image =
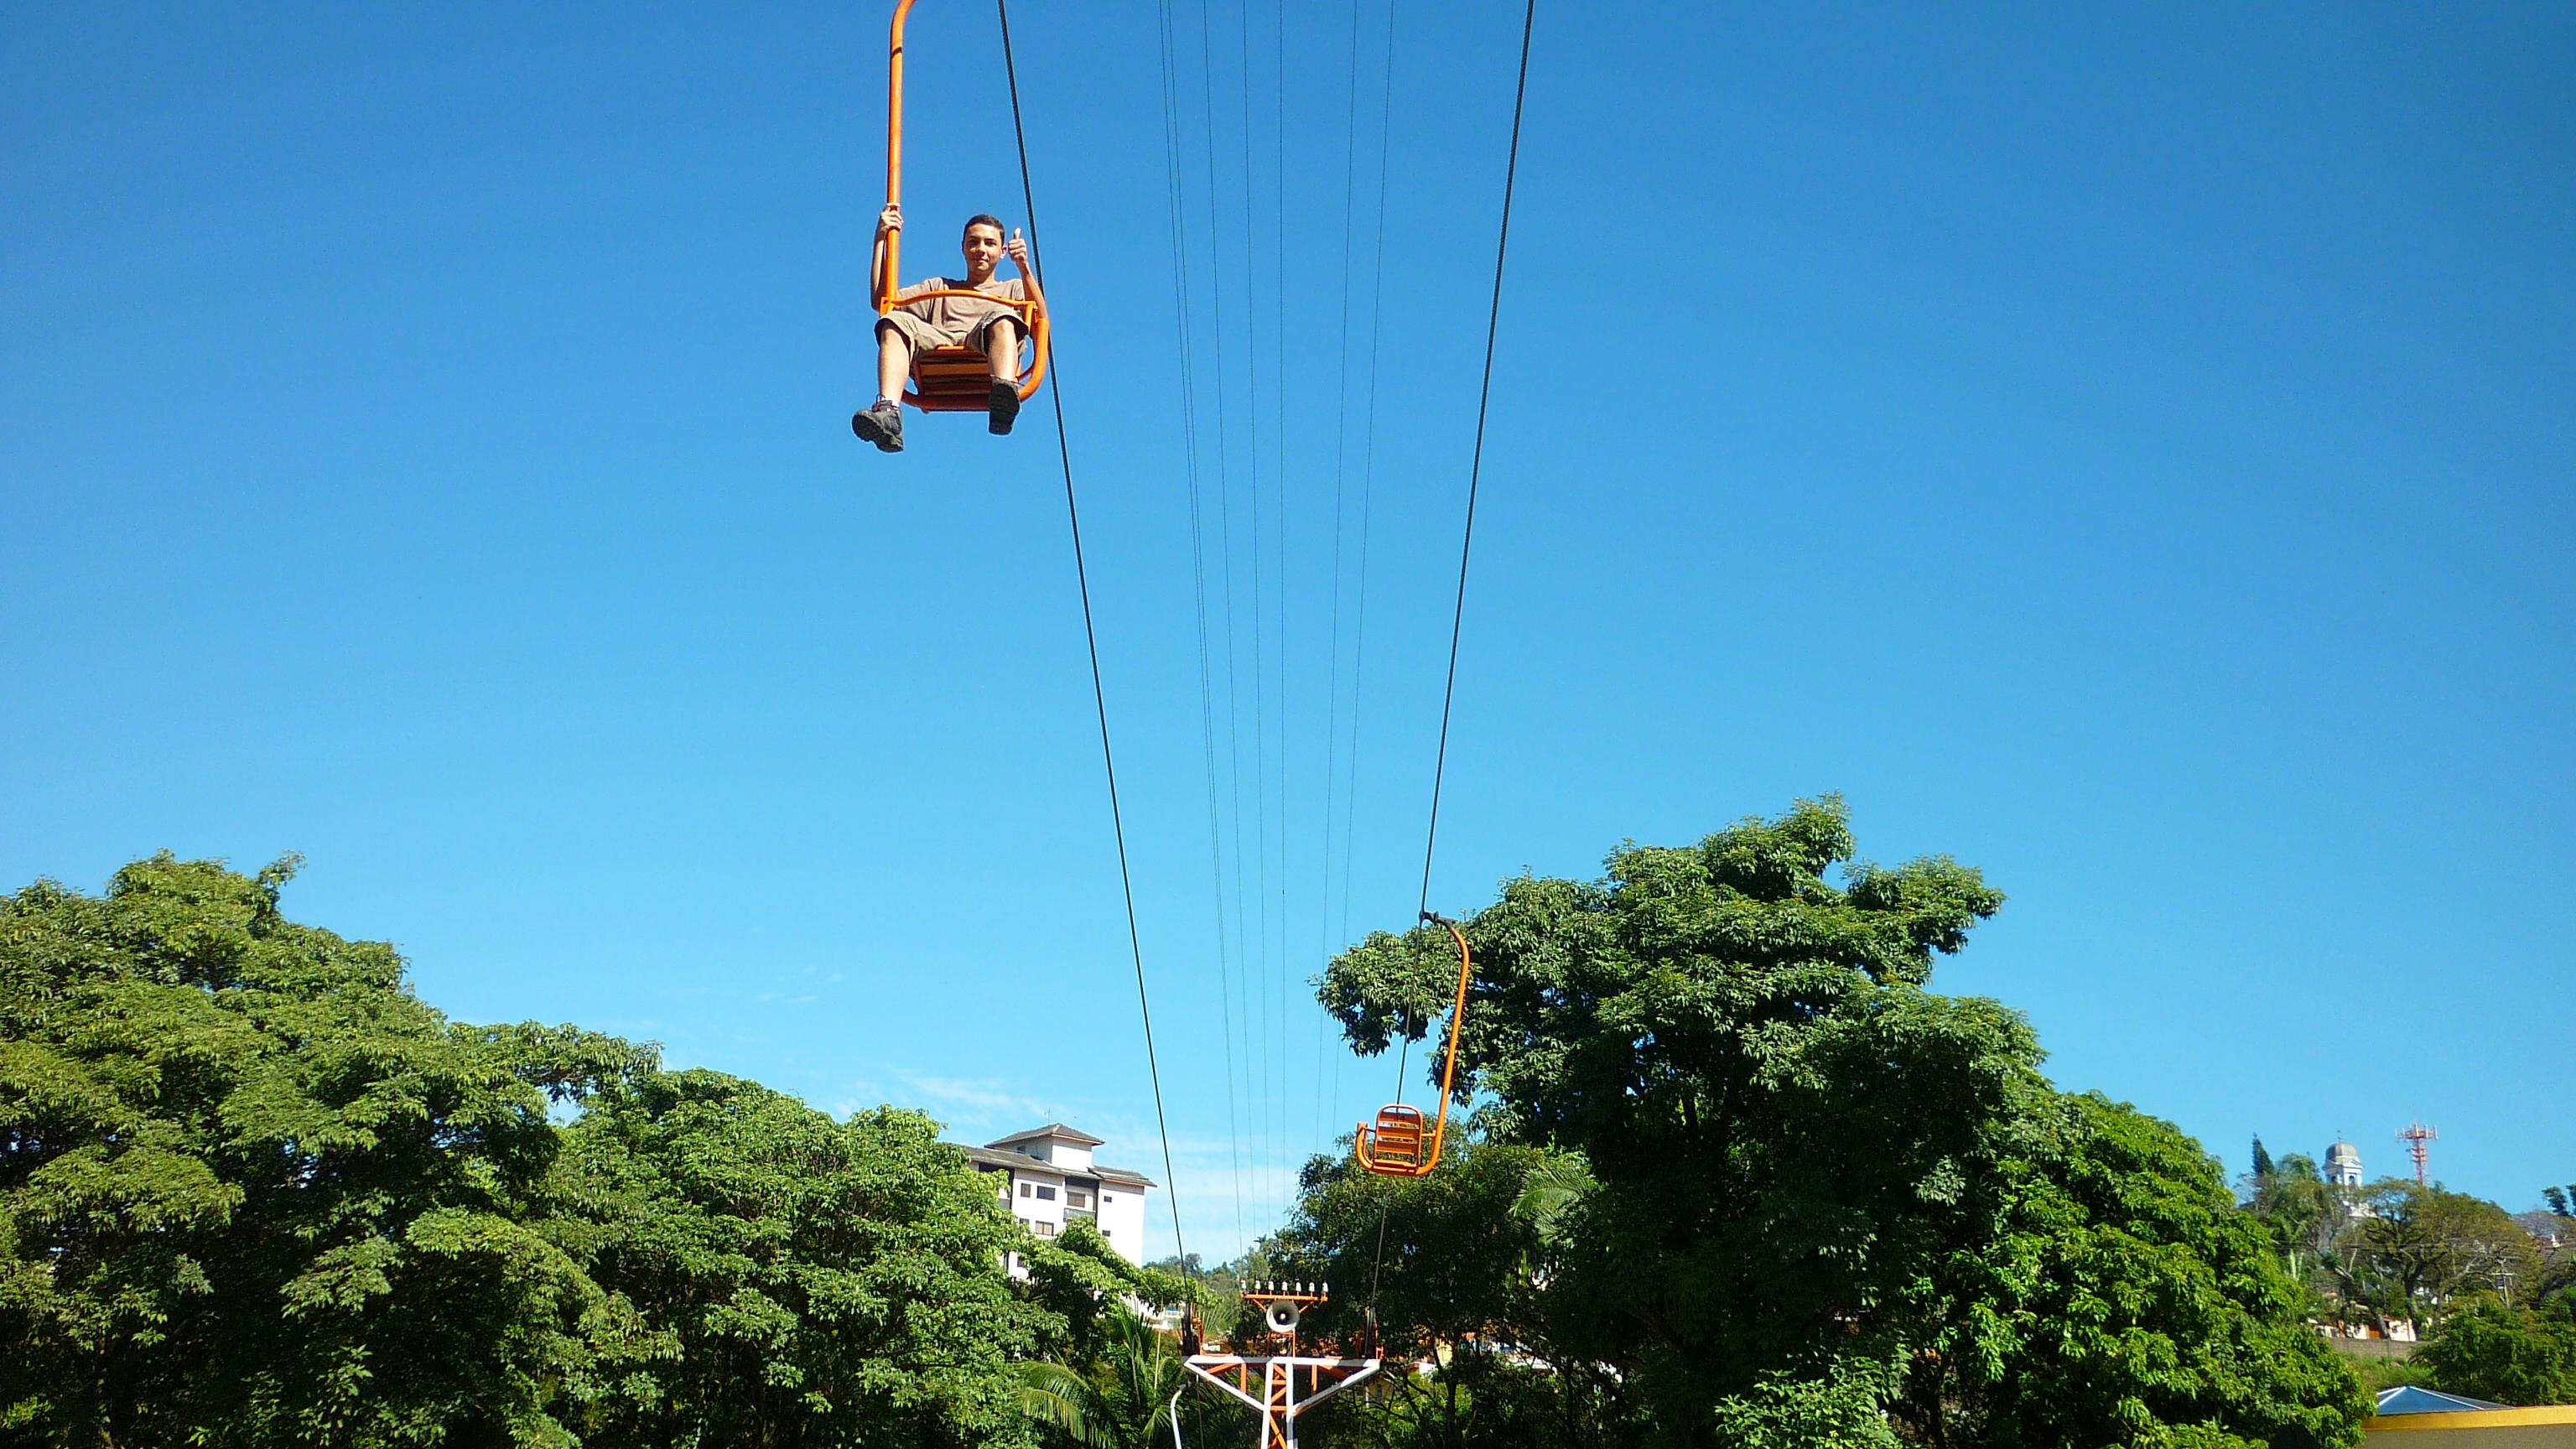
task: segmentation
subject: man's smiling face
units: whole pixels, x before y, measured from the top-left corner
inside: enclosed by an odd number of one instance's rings
[[[978,222],[966,228],[961,243],[961,251],[968,265],[970,277],[979,281],[991,275],[1003,253],[1004,240],[999,227]]]

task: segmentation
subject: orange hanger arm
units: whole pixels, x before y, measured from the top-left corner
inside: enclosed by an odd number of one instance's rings
[[[902,137],[905,25],[914,0],[897,0],[890,27],[889,62],[886,205],[900,206],[902,174]],[[898,287],[900,231],[886,232],[877,239],[871,299],[879,312],[891,310]]]
[[[1437,1168],[1445,1138],[1446,1117],[1455,1080],[1457,1050],[1472,974],[1472,953],[1461,928],[1454,922],[1426,911],[1421,919],[1438,923],[1448,929],[1459,949],[1461,965],[1446,1046],[1440,1101],[1430,1133],[1417,1138],[1408,1160],[1381,1161],[1376,1151],[1375,1134],[1367,1123],[1360,1124],[1354,1137],[1354,1156],[1365,1170],[1383,1175],[1424,1177]]]
[[[1472,971],[1472,961],[1470,949],[1461,929],[1456,923],[1426,912],[1426,917],[1447,928],[1459,948],[1461,965],[1446,1050],[1439,1105],[1429,1149],[1424,1155],[1425,1163],[1436,1163],[1439,1158],[1456,1066],[1456,1055]]]
[[[912,0],[897,0],[890,25],[889,58],[886,205],[901,205],[905,31]],[[1030,298],[1005,304],[1019,309],[1032,350],[1031,364],[1018,382],[1022,399],[1032,398],[1045,378],[1050,358],[1051,330],[1048,312],[1036,277],[1034,252],[1025,276]],[[893,309],[900,290],[900,230],[879,234],[872,251],[871,304],[880,315]],[[978,292],[944,289],[922,295],[973,297],[989,302],[1003,300]],[[904,400],[919,405],[920,399],[908,390]]]

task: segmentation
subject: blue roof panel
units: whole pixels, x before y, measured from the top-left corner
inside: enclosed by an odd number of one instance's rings
[[[2414,1385],[2404,1385],[2380,1391],[2377,1397],[2377,1413],[2382,1416],[2498,1409],[2506,1406],[2492,1402],[2450,1394]]]

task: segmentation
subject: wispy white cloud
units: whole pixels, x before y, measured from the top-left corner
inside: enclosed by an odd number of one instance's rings
[[[1007,1118],[1022,1126],[1035,1126],[1052,1118],[1051,1104],[1011,1089],[1007,1084],[988,1079],[965,1079],[898,1071],[898,1075],[909,1089],[945,1111],[946,1115],[959,1122],[986,1124]]]
[[[842,1083],[838,1092],[831,1096],[825,1110],[836,1118],[845,1119],[856,1112],[888,1103],[891,1097],[873,1079],[858,1079]]]
[[[1119,1162],[1146,1171],[1166,1188],[1148,1197],[1148,1234],[1151,1253],[1159,1258],[1172,1252],[1172,1204],[1178,1202],[1186,1245],[1206,1263],[1234,1259],[1254,1241],[1284,1225],[1296,1203],[1299,1177],[1306,1161],[1306,1143],[1293,1150],[1253,1142],[1233,1143],[1220,1136],[1176,1132],[1173,1137],[1171,1165],[1165,1169],[1151,1119],[1138,1122],[1131,1153],[1121,1153]]]
[[[1158,1187],[1148,1195],[1148,1254],[1158,1258],[1172,1252],[1172,1209],[1178,1200],[1187,1247],[1207,1262],[1230,1261],[1258,1238],[1281,1227],[1296,1202],[1299,1173],[1314,1143],[1235,1142],[1217,1133],[1174,1131],[1167,1166],[1156,1119],[1129,1102],[1040,1097],[1010,1082],[990,1077],[943,1075],[898,1068],[893,1071],[901,1099],[947,1121],[956,1140],[978,1140],[989,1133],[1059,1120],[1104,1139],[1098,1160],[1146,1174]]]

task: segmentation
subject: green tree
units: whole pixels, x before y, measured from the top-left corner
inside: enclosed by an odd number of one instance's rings
[[[2576,1294],[2576,1221],[2561,1219],[2560,1233],[2565,1245],[2545,1259],[2538,1279],[2532,1284],[2527,1296],[2535,1302],[2560,1294]]]
[[[291,859],[249,877],[164,855],[123,868],[97,899],[43,881],[0,902],[0,1427],[30,1443],[374,1446],[439,1442],[461,1423],[524,1444],[569,1442],[546,1405],[552,1384],[582,1363],[602,1305],[595,1286],[554,1240],[531,1225],[555,1156],[545,1082],[560,1061],[522,1063],[492,1035],[452,1026],[405,990],[394,951],[287,921],[277,908]]]
[[[1899,1416],[1926,1442],[2011,1448],[2065,1443],[2301,1447],[2348,1442],[2370,1407],[2348,1369],[2304,1320],[2309,1297],[2283,1266],[2263,1225],[2237,1209],[2214,1159],[2172,1125],[2090,1094],[2060,1096],[2044,1110],[2045,1146],[2005,1168],[2009,1183],[2001,1232],[1944,1265],[1940,1332],[1910,1362]]]
[[[451,1024],[407,991],[395,952],[287,921],[277,906],[290,861],[251,877],[165,856],[127,866],[98,899],[43,882],[0,901],[0,1442],[83,1446],[460,1445],[899,1445],[909,1449],[1027,1441],[1013,1358],[1072,1343],[1115,1291],[1155,1286],[1080,1233],[1044,1246],[1015,1223],[926,1117],[886,1108],[839,1122],[776,1093],[717,1073],[660,1071],[652,1050],[572,1028]],[[1026,1286],[1003,1272],[1012,1251],[1032,1264]]]
[[[1024,1433],[1013,1363],[1063,1333],[1063,1320],[1012,1287],[1001,1268],[1006,1252],[1038,1253],[1037,1244],[995,1204],[991,1188],[920,1114],[884,1107],[839,1122],[789,1097],[717,1072],[646,1072],[601,1084],[567,1132],[559,1188],[580,1254],[637,1328],[586,1386],[586,1445],[937,1446],[998,1442]]]
[[[2235,1215],[2215,1164],[2163,1124],[2049,1087],[2027,1022],[1994,1002],[1931,993],[1932,966],[2003,900],[1974,870],[1942,857],[1885,868],[1858,859],[1840,801],[1823,800],[1713,835],[1692,848],[1622,848],[1602,881],[1516,879],[1466,926],[1480,965],[1462,1035],[1460,1094],[1491,1093],[1479,1116],[1499,1140],[1581,1158],[1597,1185],[1566,1206],[1548,1285],[1550,1342],[1622,1383],[1660,1443],[1875,1443],[1901,1432],[1931,1442],[2078,1442],[2110,1422],[2129,1445],[2252,1443],[2275,1431],[2349,1444],[2366,1409],[2349,1374],[2298,1347],[2302,1299],[2255,1229]],[[1373,935],[1330,965],[1319,995],[1363,1053],[1430,1030],[1454,965],[1443,934]],[[2127,1355],[2076,1375],[2048,1333],[2107,1302],[2094,1332]],[[1998,1390],[2015,1372],[2069,1378],[2063,1403]],[[2184,1295],[2179,1307],[2137,1308],[2158,1293]],[[2216,1332],[2206,1349],[2175,1337]]]
[[[1019,1365],[1021,1410],[1069,1443],[1111,1449],[1150,1445],[1169,1431],[1171,1412],[1187,1374],[1176,1342],[1130,1312],[1114,1307],[1103,1315],[1094,1353],[1078,1365],[1040,1359]]]
[[[1033,1250],[1023,1250],[1032,1297],[1064,1321],[1058,1335],[1072,1339],[1078,1350],[1088,1352],[1096,1346],[1090,1337],[1101,1325],[1139,1305],[1166,1310],[1207,1299],[1197,1280],[1159,1265],[1138,1265],[1125,1258],[1090,1221],[1067,1221],[1056,1238],[1035,1240]]]
[[[2257,1133],[2252,1139],[2251,1158],[2251,1173],[2253,1180],[2259,1183],[2272,1176],[2275,1169],[2274,1161]]]
[[[1278,1243],[1282,1276],[1333,1284],[1334,1298],[1308,1315],[1306,1333],[1355,1347],[1366,1333],[1362,1309],[1374,1304],[1385,1327],[1377,1337],[1390,1358],[1420,1359],[1446,1344],[1481,1338],[1517,1338],[1528,1334],[1534,1313],[1531,1254],[1537,1240],[1533,1227],[1513,1210],[1545,1154],[1536,1149],[1452,1138],[1441,1167],[1420,1179],[1372,1175],[1346,1157],[1316,1158],[1303,1170],[1299,1202]],[[1386,1251],[1377,1252],[1382,1224]]]
[[[2406,1319],[2437,1324],[2454,1301],[2518,1284],[2531,1284],[2540,1276],[2541,1259],[2529,1236],[2500,1206],[2485,1200],[2391,1177],[2373,1185],[2363,1197],[2364,1214],[2348,1220],[2339,1236],[2333,1264],[2345,1295],[2385,1320]]]
[[[1601,1443],[1623,1416],[1609,1375],[1556,1343],[1548,1287],[1567,1214],[1591,1184],[1578,1163],[1541,1149],[1452,1136],[1441,1168],[1419,1179],[1369,1175],[1347,1157],[1315,1158],[1302,1173],[1300,1203],[1279,1241],[1286,1276],[1332,1284],[1335,1298],[1307,1318],[1306,1335],[1356,1352],[1369,1339],[1368,1314],[1383,1326],[1376,1345],[1394,1369],[1360,1399],[1336,1408],[1336,1440],[1461,1449],[1472,1444],[1539,1446]],[[1425,1374],[1401,1367],[1425,1361],[1435,1366]]]
[[[2576,1402],[2576,1296],[2559,1295],[2544,1314],[2485,1295],[2445,1319],[2417,1353],[2416,1362],[2428,1372],[2431,1384],[2447,1391],[2514,1405],[2543,1405]]]
[[[2255,1179],[2247,1211],[2259,1222],[2295,1277],[2307,1282],[2310,1275],[2322,1272],[2334,1249],[2339,1232],[2351,1216],[2309,1156],[2294,1153],[2276,1161],[2271,1171]]]

